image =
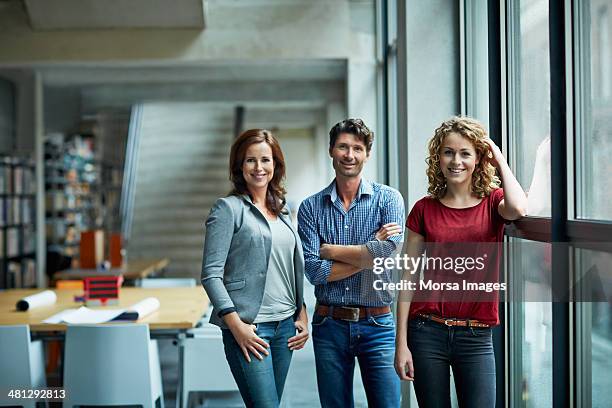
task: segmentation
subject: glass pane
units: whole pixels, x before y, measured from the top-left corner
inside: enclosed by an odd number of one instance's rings
[[[515,169],[517,177],[524,189],[529,192],[529,203],[528,214],[534,216],[550,216],[550,78],[549,57],[548,0],[520,0],[520,27],[518,77],[518,82],[512,88],[519,91],[518,100],[519,106],[516,113],[518,126],[514,136],[514,145],[517,150]]]
[[[610,174],[612,170],[612,113],[612,0],[594,0],[579,4],[586,8],[581,15],[586,21],[581,22],[585,36],[582,46],[586,52],[581,53],[586,60],[580,64],[587,72],[583,73],[586,82],[590,79],[590,88],[586,83],[579,88],[587,94],[583,96],[585,104],[582,113],[582,133],[581,150],[578,162],[581,173],[579,181],[579,197],[578,216],[582,218],[612,220],[612,178]]]
[[[608,394],[612,383],[610,375],[612,371],[612,361],[610,357],[612,351],[612,254],[587,250],[579,250],[579,283],[577,287],[578,294],[582,296],[579,306],[582,312],[578,314],[579,318],[578,325],[581,329],[580,338],[581,349],[578,355],[582,357],[579,361],[582,369],[582,376],[580,380],[584,394],[583,399],[584,404],[594,407],[606,407],[610,406]]]
[[[612,304],[609,302],[597,302],[592,304],[592,312],[591,351],[592,367],[591,372],[592,384],[591,403],[593,408],[600,408],[609,407],[610,402],[609,397],[609,391],[612,384],[612,380],[609,374],[612,372],[612,361],[610,358],[612,351]]]
[[[550,407],[552,403],[552,317],[550,281],[551,271],[551,244],[525,240],[513,239],[511,248],[513,261],[509,277],[511,283],[510,306],[513,312],[511,321],[512,345],[512,377],[514,382],[511,394],[516,399],[514,406],[533,407]]]

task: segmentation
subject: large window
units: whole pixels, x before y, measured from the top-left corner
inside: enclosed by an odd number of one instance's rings
[[[602,407],[609,407],[610,373],[612,369],[612,361],[609,357],[612,353],[612,304],[610,300],[612,296],[612,254],[598,251],[581,249],[576,251],[576,265],[577,281],[576,290],[579,297],[577,302],[578,330],[579,335],[577,341],[579,356],[579,363],[578,368],[580,384],[579,391],[579,399],[583,406]]]
[[[529,216],[550,216],[550,71],[548,17],[548,0],[521,0],[521,2],[509,2],[509,36],[510,64],[509,115],[513,153],[511,159],[516,176],[525,190],[529,192]]]
[[[509,273],[511,284],[508,295],[511,307],[510,331],[512,339],[511,344],[511,399],[513,406],[528,407],[550,407],[552,399],[552,319],[550,278],[551,274],[551,246],[547,243],[517,239],[512,239],[509,245],[512,251]]]
[[[612,212],[612,134],[612,0],[574,1],[573,10],[575,31],[574,54],[575,112],[576,124],[575,129],[576,209],[575,214],[576,218],[590,221],[585,229],[589,238],[610,249]],[[575,272],[577,300],[576,307],[576,352],[578,357],[577,370],[577,401],[580,406],[609,407],[608,395],[612,382],[610,375],[612,364],[609,357],[612,351],[612,253],[586,249],[575,250]]]
[[[510,164],[521,185],[528,193],[528,216],[533,217],[551,217],[551,128],[550,123],[551,99],[549,17],[549,0],[522,0],[507,3],[507,14],[508,106],[508,136],[506,145]],[[552,251],[550,243],[516,238],[512,238],[509,243],[508,279],[511,289],[508,294],[509,322],[509,395],[510,405],[514,407],[550,407],[552,403],[553,385],[553,364],[551,286]],[[530,238],[546,241],[546,233],[550,231],[550,222],[546,223],[539,236]]]
[[[546,0],[521,0],[519,8],[514,2],[507,2],[508,84],[508,151],[512,167],[522,185],[529,193],[529,218],[510,230],[512,241],[509,273],[515,302],[511,303],[509,347],[511,367],[510,390],[511,407],[535,407],[557,405],[568,400],[568,406],[591,407],[610,406],[605,396],[611,387],[609,355],[612,351],[612,244],[612,176],[612,47],[611,0],[603,0],[550,2]],[[572,301],[556,298],[556,303],[542,294],[553,280],[558,290],[565,278],[572,276],[575,284],[566,290]],[[578,248],[570,251],[569,247],[554,241],[568,242]]]
[[[579,174],[577,186],[578,195],[577,206],[577,216],[581,218],[612,221],[612,159],[612,86],[612,0],[593,0],[577,3],[578,11],[579,42],[576,47],[579,52],[578,100],[580,101],[577,157]]]
[[[423,157],[426,137],[445,115],[436,115],[442,105],[488,122],[497,135],[502,134],[502,149],[521,185],[528,193],[528,217],[506,226],[506,238],[510,246],[505,258],[505,274],[508,284],[507,302],[501,307],[504,333],[495,349],[506,352],[497,373],[507,382],[499,387],[508,407],[609,407],[609,391],[612,387],[612,179],[612,0],[523,0],[496,2],[462,0],[455,3],[463,7],[444,21],[461,21],[463,26],[436,42],[445,24],[430,27],[444,9],[439,7],[433,15],[427,7],[436,2],[397,2],[407,6],[406,24],[397,26],[407,30],[406,56],[398,53],[398,66],[407,65],[407,106],[397,105],[397,114],[407,111],[407,134],[397,131],[398,141],[408,140],[407,179],[409,204],[421,197],[425,186]],[[462,69],[445,84],[445,95],[455,96],[451,91],[455,83],[461,83],[460,109],[444,103],[430,89],[441,84],[445,74],[454,74],[452,55],[439,59],[445,44],[461,51]],[[457,34],[464,34],[461,47],[450,42]],[[485,46],[485,32],[478,23],[489,29]],[[401,96],[403,84],[396,89]]]

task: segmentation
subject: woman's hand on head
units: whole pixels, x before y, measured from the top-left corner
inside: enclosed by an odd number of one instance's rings
[[[503,154],[500,149],[491,138],[487,137],[484,140],[488,146],[489,150],[487,154],[487,159],[494,167],[499,168],[499,164],[502,160],[506,160]]]

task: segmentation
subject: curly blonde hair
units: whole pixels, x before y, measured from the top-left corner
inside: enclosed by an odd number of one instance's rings
[[[473,145],[476,151],[479,162],[476,166],[472,175],[471,192],[480,198],[487,196],[496,188],[501,185],[500,179],[496,175],[496,168],[490,163],[489,154],[490,150],[489,146],[485,141],[487,134],[482,124],[476,120],[468,117],[457,116],[443,122],[435,131],[428,144],[429,155],[426,160],[428,167],[426,172],[428,179],[428,194],[436,199],[440,199],[446,194],[446,180],[442,172],[440,165],[440,151],[443,142],[446,136],[452,133],[457,133],[470,141]]]

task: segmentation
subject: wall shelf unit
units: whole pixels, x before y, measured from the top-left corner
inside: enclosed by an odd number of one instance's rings
[[[35,166],[31,159],[11,156],[0,156],[0,288],[36,287],[36,257],[35,244],[36,240],[35,209],[36,204],[35,185]]]

